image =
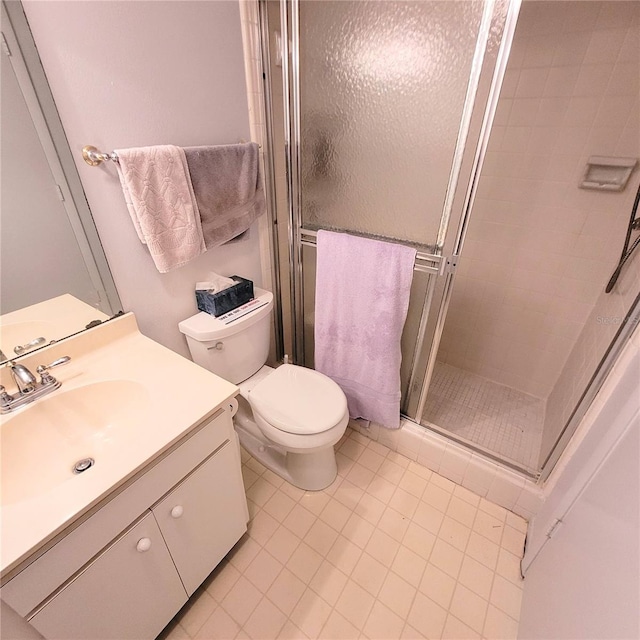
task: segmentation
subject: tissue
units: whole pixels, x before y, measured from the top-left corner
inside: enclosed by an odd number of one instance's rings
[[[207,281],[197,282],[195,287],[196,291],[206,291],[211,294],[218,293],[238,283],[229,277],[225,277],[211,271],[207,276]]]

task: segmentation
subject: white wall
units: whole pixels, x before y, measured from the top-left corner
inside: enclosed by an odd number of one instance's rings
[[[577,188],[589,155],[640,156],[640,43],[640,3],[623,1],[569,2],[557,1],[523,3],[482,175],[439,354],[441,360],[545,399],[553,388],[581,330],[618,259],[639,176],[637,171],[624,193],[604,193]]]
[[[640,447],[640,419],[634,429],[628,433],[605,466],[593,480],[557,533],[546,546],[526,577],[518,637],[523,640],[578,638],[582,640],[611,638],[631,639],[640,637],[640,616],[638,607],[640,602],[640,564],[638,539],[640,535],[638,508],[640,501],[637,478],[638,451]]]
[[[193,291],[194,283],[212,269],[225,275],[238,273],[261,285],[260,254],[256,224],[246,240],[211,250],[186,266],[164,275],[157,272],[144,246],[139,242],[128,214],[113,166],[90,167],[81,160],[80,150],[89,143],[102,150],[159,144],[196,145],[231,143],[249,139],[249,123],[238,2],[221,0],[160,2],[144,1],[45,2],[25,0],[25,10],[47,75],[124,308],[135,312],[143,333],[183,355],[189,354],[183,336],[178,332],[177,323],[197,311]]]
[[[640,369],[640,334],[636,332],[583,422],[581,442],[566,453],[562,468],[555,471],[549,483],[552,487],[542,508],[530,524],[524,564],[526,570],[519,634],[520,639],[609,638],[638,638],[640,634],[640,486],[638,474],[638,458],[640,451],[640,397],[637,386]],[[547,541],[546,533],[557,518],[563,521],[556,533]]]

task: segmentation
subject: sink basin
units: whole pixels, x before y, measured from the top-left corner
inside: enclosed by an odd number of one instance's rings
[[[3,420],[0,437],[1,453],[2,504],[6,505],[29,499],[53,490],[62,483],[94,473],[95,467],[108,463],[108,459],[130,440],[135,431],[136,424],[145,419],[150,406],[149,393],[141,383],[123,380],[114,380],[94,383],[67,391],[60,389],[24,408],[13,416],[8,416]],[[79,475],[72,473],[75,462],[88,457],[95,459],[95,466]]]

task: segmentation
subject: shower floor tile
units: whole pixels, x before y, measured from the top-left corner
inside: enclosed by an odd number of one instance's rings
[[[426,421],[474,443],[500,456],[534,471],[538,471],[538,461],[541,445],[545,406],[544,400],[441,362],[436,363],[423,417]]]

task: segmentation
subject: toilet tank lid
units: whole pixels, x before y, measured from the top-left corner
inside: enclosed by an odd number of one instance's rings
[[[218,317],[202,312],[180,322],[178,326],[181,332],[197,341],[203,342],[216,340],[233,335],[253,325],[269,314],[273,306],[273,293],[255,287],[254,291],[255,295],[254,299],[237,308]]]

